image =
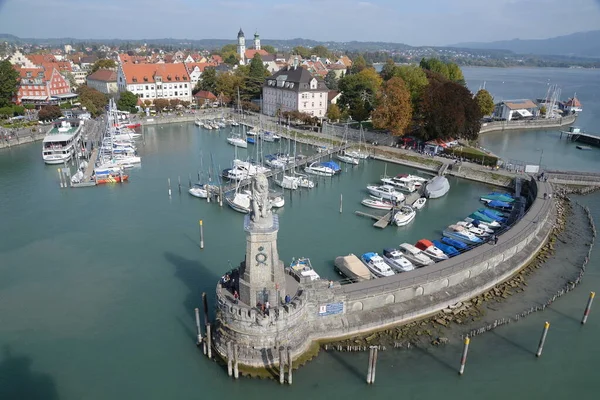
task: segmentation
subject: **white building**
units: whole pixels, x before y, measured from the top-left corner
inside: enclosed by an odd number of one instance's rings
[[[18,50],[17,49],[9,59],[9,62],[13,65],[20,65],[21,67],[28,68],[35,68],[36,66],[30,59],[26,57]]]
[[[246,49],[245,44],[245,40],[244,33],[240,27],[237,38],[238,42],[237,47],[238,55],[240,59],[240,64],[243,65],[245,64],[245,53]]]
[[[273,75],[267,78],[263,86],[262,96],[263,100],[263,104],[262,113],[272,116],[276,115],[278,110],[282,112],[287,111],[297,111],[321,118],[326,116],[328,101],[328,89],[323,81],[314,77],[304,68],[298,66],[296,61],[295,65],[280,70]]]
[[[88,86],[106,94],[112,94],[118,92],[117,80],[117,72],[113,70],[105,69],[100,69],[95,72],[87,76],[87,86]]]
[[[538,107],[532,100],[524,99],[520,99],[518,100],[509,100],[503,101],[495,105],[495,108],[493,113],[494,117],[508,121],[520,119],[528,119],[536,116],[540,113]]]
[[[140,99],[153,101],[156,99],[177,99],[192,102],[192,91],[193,87],[188,73],[183,63],[144,64],[134,64],[126,63],[119,65],[117,83],[119,92],[130,91],[138,96]]]

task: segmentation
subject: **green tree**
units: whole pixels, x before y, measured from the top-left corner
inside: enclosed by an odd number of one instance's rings
[[[386,62],[383,66],[381,71],[380,74],[383,80],[386,81],[390,79],[395,76],[396,66],[395,62],[392,58],[388,58]]]
[[[79,96],[80,101],[93,116],[96,116],[102,113],[105,107],[108,103],[108,97],[104,94],[95,89],[91,88],[86,85],[82,85],[76,89]]]
[[[479,106],[481,111],[482,115],[491,115],[494,109],[494,101],[492,95],[488,91],[484,89],[480,89],[475,96],[475,100]]]
[[[547,109],[545,105],[543,105],[542,107],[541,105],[539,112],[540,110],[540,115],[545,116],[547,111]],[[488,115],[490,114],[485,114],[484,112],[484,115]]]
[[[464,85],[466,84],[463,73],[459,66],[456,63],[450,62],[448,64],[447,62],[448,74],[449,74],[448,79],[459,84]]]
[[[311,53],[311,55],[315,55],[322,58],[330,58],[331,56],[331,52],[325,46],[321,45],[316,45],[318,46],[313,47]]]
[[[59,106],[53,105],[46,105],[48,106],[44,106],[39,110],[38,115],[38,119],[41,121],[52,121],[62,116],[62,113]]]
[[[201,90],[208,91],[214,93],[216,89],[216,79],[217,75],[214,67],[207,67],[202,73],[200,79],[193,92],[194,94]]]
[[[336,121],[340,120],[342,114],[337,104],[330,104],[327,111],[327,118],[331,121]]]
[[[156,110],[156,111],[161,112],[169,107],[169,100],[167,99],[160,99],[160,98],[154,100],[154,106]]]
[[[413,110],[418,107],[418,103],[425,88],[429,83],[425,71],[417,66],[413,65],[402,65],[400,66],[396,66],[394,70],[394,76],[400,77],[405,83],[410,93]]]
[[[237,53],[237,45],[235,44],[227,44],[222,47],[220,51],[220,54],[223,55],[230,52]]]
[[[112,69],[116,68],[116,64],[114,60],[110,59],[98,59],[92,66],[90,70],[90,74],[95,72],[99,69]]]
[[[352,65],[350,69],[350,73],[355,74],[356,74],[362,71],[367,68],[367,63],[365,59],[362,55],[359,55],[359,56],[354,59],[356,60],[353,60]]]
[[[230,52],[223,55],[223,62],[231,66],[237,65],[239,62],[239,56],[234,52]]]
[[[381,90],[377,93],[377,106],[372,114],[372,121],[375,128],[383,129],[387,129],[394,135],[399,136],[404,134],[412,119],[412,112],[411,95],[402,78],[394,77],[383,83]]]
[[[12,102],[13,97],[16,95],[18,88],[18,83],[19,73],[16,71],[8,60],[0,61],[0,107],[9,106]]]
[[[260,47],[268,53],[271,54],[276,54],[276,50],[273,46],[269,45],[263,45]]]
[[[138,112],[136,107],[138,102],[138,97],[130,91],[125,91],[120,94],[119,100],[117,102],[117,109],[123,111],[127,111],[133,113]]]
[[[357,121],[363,121],[369,118],[371,112],[375,106],[375,97],[381,85],[382,80],[378,73],[372,68],[367,68],[356,74],[347,75],[339,80],[338,87],[342,94],[338,102],[341,107],[348,107],[350,116]]]
[[[237,92],[239,87],[241,93],[245,90],[245,77],[241,73],[237,73],[238,71],[234,72],[227,72],[219,74],[217,78],[216,92],[220,95],[225,97],[230,102],[232,101],[237,102]]]
[[[329,71],[325,77],[324,81],[325,81],[326,86],[331,90],[337,90],[338,88],[338,80],[335,72],[333,71]]]
[[[247,81],[245,93],[252,99],[253,98],[259,97],[262,91],[262,86],[266,77],[270,75],[263,63],[261,56],[257,53],[256,53],[250,63],[249,68]]]
[[[292,49],[292,54],[296,54],[301,56],[301,57],[305,59],[310,57],[311,55],[311,51],[310,49],[303,46],[297,46]]]

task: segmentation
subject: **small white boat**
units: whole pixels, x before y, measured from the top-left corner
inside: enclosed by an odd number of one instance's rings
[[[248,144],[243,138],[233,136],[235,137],[231,137],[227,138],[227,142],[232,145],[237,146],[235,147],[247,148]]]
[[[426,255],[419,249],[412,245],[407,243],[400,244],[399,250],[411,263],[417,267],[425,266],[430,265],[434,263],[434,261]]]
[[[325,152],[329,150],[326,146],[317,146],[316,151],[318,152],[316,153],[321,153]]]
[[[382,177],[381,180],[383,183],[388,185],[393,186],[402,191],[410,193],[415,192],[417,189],[414,183],[412,182],[405,182],[397,180],[396,178]]]
[[[355,151],[351,151],[344,153],[347,155],[353,158],[362,159],[367,159],[369,156],[369,154],[365,152],[354,150]]]
[[[386,201],[379,197],[371,196],[370,198],[366,198],[361,201],[361,204],[367,207],[376,209],[385,210],[391,210],[393,206],[389,201]]]
[[[283,196],[281,195],[277,195],[269,198],[270,203],[273,208],[280,208],[284,206],[285,205],[285,201]]]
[[[478,244],[484,241],[479,237],[473,233],[469,232],[465,227],[457,225],[451,225],[442,232],[444,236],[453,239],[455,239],[467,244]]]
[[[309,258],[302,257],[298,259],[293,259],[291,265],[290,263],[290,268],[294,273],[299,274],[302,278],[307,278],[311,281],[319,280],[320,278],[319,274],[313,269]]]
[[[314,188],[315,184],[314,183],[308,176],[300,174],[295,175],[299,179],[298,182],[298,186],[304,188],[310,188],[308,189]]]
[[[478,229],[484,233],[491,234],[495,233],[493,232],[495,231],[488,226],[486,224],[480,223],[476,226],[472,223],[464,221],[458,221],[455,225],[463,226],[468,229],[471,230],[471,228],[475,228]],[[475,233],[474,231],[471,232]]]
[[[298,182],[298,178],[293,176],[283,175],[281,180],[274,179],[274,182],[279,186],[285,189],[294,190],[296,190],[299,186]]]
[[[369,252],[362,255],[361,259],[370,271],[373,274],[378,277],[385,277],[392,276],[395,274],[393,270],[385,262],[383,258],[376,253],[372,252]]]
[[[367,185],[367,189],[372,195],[386,199],[398,202],[404,201],[405,197],[401,192],[396,191],[394,187],[390,185]]]
[[[359,159],[348,156],[350,155],[342,154],[337,154],[336,157],[339,160],[345,163],[353,165],[358,165],[359,163]]]
[[[409,223],[415,219],[416,211],[409,206],[406,205],[401,207],[399,211],[394,214],[393,219],[394,223],[398,226],[405,226],[409,224]]]
[[[203,127],[204,125],[202,121],[197,119],[198,120],[195,120],[194,124],[199,127]]]
[[[419,197],[411,206],[412,208],[418,210],[422,209],[426,203],[427,199],[424,197]]]
[[[404,182],[410,182],[414,184],[415,186],[419,187],[423,184],[427,182],[427,179],[416,175],[408,174],[399,174],[394,178],[397,180]]]
[[[305,173],[306,172],[314,175],[325,176],[331,177],[331,176],[335,175],[335,171],[333,169],[326,166],[322,165],[317,161],[316,161],[311,164],[311,165],[304,168]]]
[[[233,209],[238,212],[243,213],[249,213],[251,205],[251,196],[247,193],[236,193],[231,197],[225,197],[227,204]]]
[[[498,221],[484,222],[477,220],[477,224],[481,227],[481,225],[485,226],[493,230],[493,229],[497,229],[501,227],[501,225]],[[475,219],[471,218],[472,217],[468,217],[464,219],[464,221],[470,223],[475,224]]]
[[[424,254],[430,258],[435,261],[441,261],[445,260],[449,258],[442,250],[434,246],[432,242],[426,239],[422,239],[416,243],[415,247],[421,250]]]
[[[394,269],[400,272],[405,272],[410,271],[415,269],[414,265],[398,250],[393,248],[387,248],[383,250],[383,258],[386,263]]]
[[[195,197],[202,198],[204,199],[208,197],[209,191],[209,190],[213,189],[214,190],[215,189],[208,186],[210,185],[204,184],[196,183],[188,191],[189,194]]]
[[[256,136],[260,134],[260,132],[258,131],[256,131],[252,129],[250,131],[249,129],[246,133],[247,136]]]
[[[239,123],[235,121],[232,120],[231,123],[232,126],[239,126]]]

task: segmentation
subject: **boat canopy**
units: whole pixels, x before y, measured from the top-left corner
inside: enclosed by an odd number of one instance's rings
[[[363,258],[366,262],[370,262],[374,257],[377,257],[377,253],[371,252],[370,252],[363,254]]]
[[[366,266],[359,260],[357,256],[353,254],[348,254],[350,255],[337,257],[335,261],[336,266],[343,272],[349,274],[362,280],[370,280],[372,277],[370,272]],[[348,277],[353,278],[353,276]]]
[[[329,161],[327,162],[322,162],[320,165],[330,168],[336,172],[341,171],[341,169],[340,165],[333,161]]]
[[[462,242],[461,241],[446,237],[442,237],[441,241],[446,244],[451,246],[457,249],[467,249],[468,245]]]
[[[432,242],[426,239],[422,239],[418,241],[417,242],[415,246],[416,247],[422,250],[425,250],[430,247],[435,245]]]
[[[488,206],[492,207],[503,208],[508,208],[506,209],[513,208],[511,207],[513,206],[506,202],[498,200],[493,200],[488,203]]]
[[[398,249],[392,248],[387,248],[383,249],[384,256],[391,256],[394,252],[398,253],[399,252]]]
[[[459,254],[458,250],[454,247],[450,245],[434,240],[432,243],[446,254],[449,256],[454,256]]]

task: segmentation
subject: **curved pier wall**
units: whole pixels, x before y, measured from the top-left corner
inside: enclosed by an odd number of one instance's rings
[[[520,121],[503,121],[491,122],[482,124],[479,134],[483,133],[508,130],[542,129],[549,128],[554,128],[574,124],[577,118],[577,114],[572,114],[561,118],[553,119],[544,119]]]
[[[460,301],[464,301],[476,296],[508,278],[526,265],[542,246],[550,233],[553,222],[553,200],[544,200],[538,196],[522,219],[500,237],[497,245],[485,244],[454,258],[406,273],[399,274],[392,277],[347,285],[336,284],[332,289],[324,281],[301,286],[301,292],[291,305],[271,311],[269,316],[263,317],[252,310],[232,306],[224,297],[219,296],[217,337],[214,345],[221,355],[226,355],[226,341],[236,342],[240,348],[239,363],[254,367],[262,367],[278,364],[278,346],[290,347],[294,358],[299,357],[308,350],[314,341],[336,339],[376,330],[428,316]],[[532,181],[523,187],[534,196],[538,193],[552,193],[549,183]]]

